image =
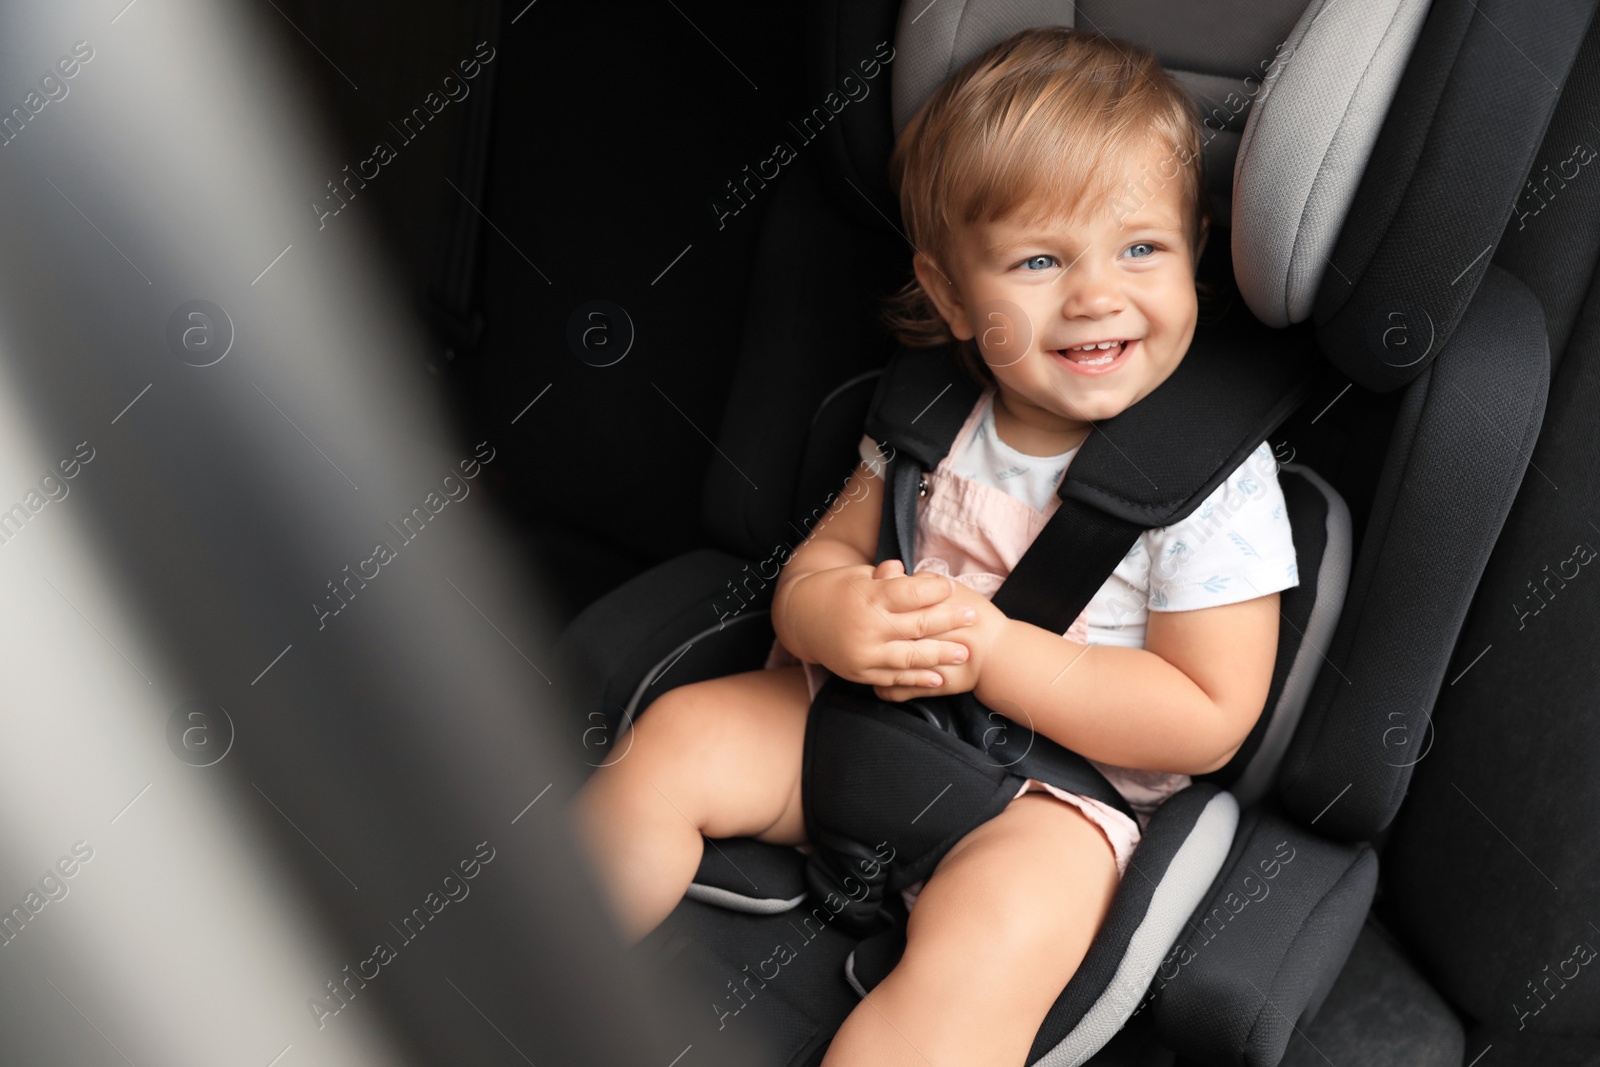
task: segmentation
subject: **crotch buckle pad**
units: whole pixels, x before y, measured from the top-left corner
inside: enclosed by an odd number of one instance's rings
[[[870,687],[833,676],[817,694],[808,716],[803,763],[802,798],[807,834],[814,851],[808,859],[807,888],[824,900],[831,891],[848,901],[838,917],[842,925],[861,935],[879,925],[883,898],[929,876],[940,859],[967,832],[1003,811],[1024,781],[978,747],[931,722],[910,705],[880,700]]]

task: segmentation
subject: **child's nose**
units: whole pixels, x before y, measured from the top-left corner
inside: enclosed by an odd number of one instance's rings
[[[1082,270],[1074,279],[1069,271],[1067,291],[1064,300],[1063,312],[1068,316],[1102,317],[1120,310],[1124,302],[1122,291],[1115,278],[1108,271],[1090,268]]]

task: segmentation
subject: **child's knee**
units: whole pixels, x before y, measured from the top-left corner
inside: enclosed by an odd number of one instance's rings
[[[715,711],[712,701],[707,700],[701,683],[691,683],[668,690],[648,705],[635,721],[634,730],[653,747],[674,751],[685,747],[685,742],[692,737],[703,736],[711,729]]]
[[[741,716],[743,708],[731,706],[725,688],[704,683],[691,683],[668,691],[651,704],[634,725],[638,735],[627,758],[639,762],[638,772],[655,781],[673,781],[680,791],[710,792],[763,747],[758,725]]]
[[[976,965],[998,974],[1014,967],[1037,966],[1076,947],[1084,949],[1105,915],[1118,883],[1114,857],[1097,829],[1076,811],[1056,800],[1004,818],[998,817],[965,836],[936,869],[909,916],[908,943],[920,939],[940,954],[965,955]]]

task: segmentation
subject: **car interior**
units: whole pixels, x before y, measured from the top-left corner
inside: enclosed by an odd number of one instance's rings
[[[1573,469],[1551,452],[1582,356],[1583,297],[1593,276],[1596,229],[1569,196],[1595,133],[1576,115],[1595,71],[1591,9],[1515,13],[1471,5],[990,5],[829,5],[808,15],[806,84],[816,101],[880,41],[892,42],[891,91],[841,104],[828,132],[768,187],[742,170],[714,206],[764,209],[737,346],[722,372],[728,394],[705,429],[711,448],[695,498],[705,541],[654,565],[583,608],[564,638],[594,678],[586,708],[620,731],[665,687],[756,666],[769,642],[770,569],[754,566],[794,536],[847,467],[887,344],[859,295],[886,293],[905,279],[906,250],[883,174],[889,138],[929,90],[966,58],[1021,26],[1071,25],[1148,45],[1192,92],[1215,135],[1206,145],[1212,204],[1230,230],[1208,248],[1203,274],[1230,294],[1231,306],[1199,329],[1225,330],[1230,314],[1270,328],[1275,360],[1315,359],[1323,372],[1273,434],[1306,582],[1286,596],[1279,663],[1253,764],[1223,776],[1244,812],[1168,926],[1155,884],[1184,852],[1151,827],[1139,853],[1151,878],[1124,881],[1110,919],[1035,1040],[1031,1063],[1385,1063],[1594,1062],[1593,1003],[1542,976],[1568,974],[1596,931],[1575,901],[1594,898],[1595,866],[1550,839],[1594,824],[1588,796],[1536,827],[1512,798],[1558,750],[1589,751],[1582,707],[1558,712],[1583,652],[1530,672],[1518,640],[1547,603],[1542,574],[1570,579],[1591,529],[1578,514],[1559,519]],[[685,904],[645,945],[738,981],[740,963],[767,958],[807,905],[801,857],[747,839],[710,846]],[[721,1004],[768,1018],[793,1063],[815,1062],[831,1031],[904,946],[891,935],[860,943],[807,929],[793,978],[731,990]],[[1565,220],[1534,236],[1534,218],[1561,205]],[[1280,901],[1248,913],[1251,892]],[[1488,103],[1518,98],[1516,117]]]
[[[757,8],[708,0],[593,6],[542,0],[157,7],[135,3],[24,22],[7,38],[19,118],[0,124],[0,170],[37,205],[9,219],[0,342],[53,357],[10,361],[0,500],[22,497],[28,464],[55,463],[83,499],[0,528],[14,605],[3,666],[20,707],[49,707],[49,739],[15,709],[2,891],[22,908],[0,938],[23,961],[0,973],[0,1062],[211,1062],[220,1045],[272,1067],[309,1063],[821,1063],[839,1027],[905,950],[904,909],[852,926],[820,908],[822,859],[744,837],[710,841],[687,897],[643,942],[624,948],[562,807],[668,689],[764,665],[778,569],[836,500],[865,429],[946,419],[940,376],[906,377],[880,308],[910,278],[912,253],[887,168],[896,135],[951,72],[1019,29],[1066,26],[1149,48],[1189,94],[1202,120],[1211,233],[1196,275],[1208,288],[1186,371],[1091,435],[1060,491],[1084,522],[1175,523],[1264,441],[1291,515],[1300,584],[1282,593],[1278,654],[1263,714],[1235,758],[1161,805],[1085,959],[1033,1037],[1028,1065],[1599,1066],[1600,792],[1600,580],[1582,577],[1600,545],[1600,176],[1600,23],[1593,0],[820,0]],[[86,650],[51,691],[30,672],[64,657],[69,623]],[[136,701],[150,714],[77,723],[74,709]],[[929,459],[911,448],[889,476],[912,495]],[[57,446],[92,408],[99,451]],[[900,771],[931,797],[947,779],[926,765]],[[917,808],[876,813],[892,838]],[[831,797],[808,800],[808,825],[822,827]]]
[[[810,5],[788,61],[763,52],[762,69],[794,75],[789,98],[763,123],[708,99],[775,85],[732,59],[759,21],[725,17],[722,50],[675,71],[669,107],[708,110],[669,126],[629,110],[638,130],[707,131],[715,160],[626,138],[650,178],[654,258],[593,294],[627,310],[598,317],[628,351],[598,379],[600,357],[509,358],[514,307],[560,316],[580,301],[540,301],[537,277],[505,243],[482,237],[485,340],[465,372],[467,395],[502,407],[549,384],[552,407],[530,430],[551,457],[583,435],[586,470],[641,470],[625,505],[590,480],[541,495],[545,471],[509,469],[533,536],[574,612],[564,645],[590,674],[588,764],[668,687],[758,666],[770,642],[771,558],[805,531],[846,471],[881,368],[893,348],[873,310],[910,270],[884,165],[893,134],[937,82],[985,46],[1024,26],[1074,26],[1150,46],[1206,115],[1208,193],[1221,225],[1201,270],[1228,303],[1202,326],[1265,325],[1276,362],[1314,361],[1311,384],[1271,435],[1307,581],[1285,597],[1282,649],[1254,760],[1221,776],[1243,810],[1189,899],[1154,902],[1155,885],[1124,885],[1112,919],[1037,1037],[1031,1062],[1531,1062],[1596,1062],[1595,1001],[1565,970],[1588,956],[1596,861],[1556,839],[1593,840],[1595,793],[1530,804],[1552,775],[1583,782],[1595,717],[1578,700],[1588,608],[1526,649],[1526,632],[1592,550],[1580,501],[1590,465],[1559,446],[1578,413],[1597,240],[1594,191],[1580,183],[1598,133],[1582,116],[1600,70],[1591,4],[1512,9],[1444,3],[1265,5],[974,3]],[[710,845],[690,897],[640,950],[691,959],[713,981],[766,956],[806,910],[802,857],[748,840]],[[816,1062],[832,1031],[902,945],[808,930],[787,982],[737,989],[717,1003],[764,1017],[791,1062]],[[547,234],[551,217],[522,182],[538,181],[541,138],[519,152],[492,138],[487,201],[522,234]],[[523,90],[509,61],[496,104],[499,131]],[[695,346],[637,378],[646,343]],[[774,138],[796,150],[773,179]],[[1247,889],[1281,901],[1246,913]],[[1170,847],[1153,826],[1141,857]],[[565,133],[590,129],[575,101]]]

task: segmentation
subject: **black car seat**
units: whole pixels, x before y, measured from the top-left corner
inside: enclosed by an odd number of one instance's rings
[[[1600,600],[1586,583],[1600,541],[1600,476],[1595,441],[1600,395],[1600,203],[1600,113],[1600,20],[1574,4],[1534,35],[1516,38],[1528,57],[1515,59],[1527,91],[1546,101],[1561,91],[1536,156],[1526,168],[1492,255],[1493,269],[1529,287],[1542,309],[1549,344],[1531,344],[1511,362],[1532,377],[1548,353],[1551,394],[1536,444],[1518,430],[1510,393],[1480,398],[1468,417],[1488,437],[1531,457],[1432,705],[1412,704],[1402,732],[1389,736],[1390,763],[1415,763],[1398,816],[1381,841],[1386,874],[1374,912],[1385,934],[1371,959],[1394,956],[1398,944],[1467,1024],[1461,1062],[1572,1067],[1600,1065],[1600,981],[1593,980],[1600,949],[1600,659]],[[1347,1011],[1385,1029],[1402,1025],[1408,1001],[1386,989]],[[1436,575],[1461,560],[1445,536],[1432,543],[1450,554],[1423,573]],[[1557,61],[1559,35],[1579,46],[1567,77]],[[1397,588],[1371,594],[1387,602],[1410,594]],[[1322,1062],[1310,1049],[1296,1063]]]
[[[1594,5],[1314,1],[1310,6],[1130,4],[814,4],[807,16],[819,102],[888,40],[892,89],[833,114],[820,108],[807,146],[781,176],[761,237],[738,368],[717,445],[729,458],[707,469],[703,519],[716,545],[658,566],[587,608],[563,639],[567,662],[585,680],[588,720],[576,758],[595,766],[666,687],[759,666],[773,637],[766,613],[777,563],[848,469],[877,373],[892,346],[872,320],[874,301],[902,281],[908,260],[883,168],[894,132],[931,88],[969,56],[1026,25],[1076,25],[1150,46],[1195,95],[1215,132],[1206,146],[1210,196],[1224,231],[1213,236],[1201,273],[1224,293],[1216,321],[1274,326],[1286,359],[1327,357],[1327,374],[1279,432],[1284,481],[1302,564],[1300,586],[1284,595],[1285,632],[1268,705],[1246,761],[1168,801],[1151,825],[1099,938],[1040,1029],[1029,1062],[1277,1062],[1330,1000],[1345,959],[1386,970],[1386,994],[1407,1007],[1412,1046],[1398,1062],[1460,1063],[1461,1023],[1367,917],[1378,873],[1371,846],[1398,810],[1474,589],[1523,475],[1544,408],[1548,369],[1544,316],[1529,288],[1490,261]],[[758,1016],[789,1063],[814,1062],[861,991],[894,964],[893,939],[858,944],[826,923],[807,923],[800,854],[746,840],[710,842],[688,899],[640,948],[690,960],[728,994],[710,1009],[728,1026]],[[1362,990],[1338,989],[1343,1020],[1373,1017]],[[800,944],[777,981],[759,967],[783,941]],[[1523,52],[1527,68],[1506,64],[1495,34]],[[1509,86],[1524,90],[1518,109],[1490,106]]]

